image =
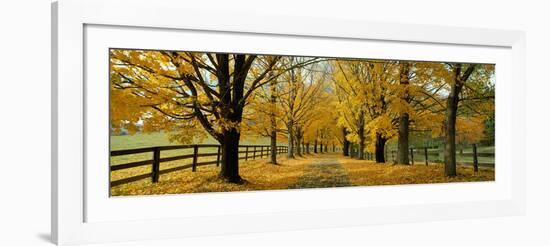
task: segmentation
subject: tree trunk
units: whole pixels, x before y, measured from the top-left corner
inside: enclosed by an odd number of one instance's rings
[[[239,174],[239,157],[238,148],[239,144],[240,134],[236,129],[232,128],[223,132],[223,140],[221,144],[222,152],[220,177],[229,182],[234,183],[238,183],[242,181],[242,180]]]
[[[295,144],[296,148],[296,155],[298,156],[302,156],[301,145],[300,135],[299,131],[297,131],[296,136],[296,140]]]
[[[476,144],[472,144],[473,149],[472,150],[473,157],[474,171],[475,172],[477,173],[479,170],[478,163],[477,150],[477,146]]]
[[[375,151],[375,158],[377,163],[384,163],[385,161],[385,155],[384,157],[385,152],[384,150],[387,139],[382,136],[382,135],[378,133],[376,134]]]
[[[294,142],[293,127],[293,123],[291,122],[289,122],[287,126],[288,132],[288,148],[287,157],[290,158],[295,158],[294,153]]]
[[[364,137],[362,138],[360,138],[360,142],[358,151],[359,151],[358,155],[358,159],[363,160],[365,159],[364,154],[365,145],[365,141]]]
[[[364,134],[364,130],[363,127],[360,127],[359,132],[359,140],[360,138],[358,153],[358,159],[363,160],[365,159],[364,156],[365,143],[366,141]]]
[[[271,159],[270,163],[275,164],[277,164],[277,130],[276,132],[277,126],[277,122],[275,113],[276,107],[276,80],[272,80],[270,83],[270,102],[271,106],[270,119],[271,128],[270,141],[271,151],[270,155]]]
[[[233,122],[239,124],[242,120],[243,109],[244,104],[240,103],[244,96],[244,85],[251,63],[248,63],[246,55],[234,55],[234,67],[232,87],[230,86],[229,57],[227,54],[218,54],[218,76],[220,92],[224,96],[220,98],[220,102],[223,106],[220,117],[229,122]],[[239,174],[239,150],[240,132],[234,127],[222,131],[222,136],[217,140],[220,142],[222,150],[222,161],[220,173],[220,178],[232,183],[241,183],[242,180]],[[203,115],[199,115],[199,120],[203,126],[208,126],[208,121]],[[211,128],[208,128],[210,133],[214,132]],[[192,93],[196,96],[196,91]],[[195,107],[198,107],[195,102]]]
[[[409,114],[406,112],[401,112],[399,118],[398,138],[398,142],[397,163],[407,165],[409,164],[408,152],[409,146],[409,125],[410,123],[409,118]],[[405,62],[402,66],[400,77],[400,86],[404,87],[404,91],[401,96],[401,100],[406,101],[408,104],[409,98],[408,92],[409,78],[409,64]]]
[[[288,135],[288,150],[287,157],[290,158],[295,158],[294,153],[294,148],[295,148],[294,144],[295,138],[294,133],[295,135],[294,129],[295,125],[294,110],[294,104],[296,96],[296,90],[294,89],[295,79],[295,74],[293,69],[289,71],[290,77],[290,84],[291,88],[290,90],[290,94],[288,98],[289,109],[290,109],[289,117],[287,125]]]
[[[320,153],[323,153],[323,144],[324,143],[320,142]]]
[[[294,132],[295,132],[294,135],[296,151],[296,155],[301,157],[302,155],[302,131],[300,125],[296,125]]]
[[[310,143],[308,143],[310,142],[306,143],[306,153],[309,154],[310,154]]]
[[[357,133],[359,137],[359,144],[358,155],[358,159],[363,160],[364,158],[364,152],[366,139],[365,134],[365,116],[364,118],[365,113],[362,109],[360,112],[359,118],[358,127]]]
[[[444,155],[445,163],[445,176],[456,176],[456,145],[455,141],[456,133],[456,121],[458,101],[458,96],[460,87],[456,86],[451,86],[451,91],[447,100],[446,120],[445,129],[445,151]]]
[[[344,126],[343,131],[343,155],[345,156],[349,156],[349,152],[350,144],[349,139],[348,141],[346,137],[347,135],[347,130]]]
[[[270,142],[270,154],[271,158],[270,163],[273,164],[277,164],[277,148],[276,131],[274,130],[271,131]]]
[[[445,175],[450,176],[456,176],[456,145],[455,141],[456,131],[456,114],[458,106],[457,93],[457,89],[454,85],[451,90],[451,94],[447,100],[447,107],[445,129]]]
[[[402,113],[399,118],[398,140],[398,144],[397,163],[400,164],[408,165],[409,163],[408,153],[409,145],[408,137],[409,135],[409,117],[408,113]]]
[[[314,153],[318,153],[317,148],[317,144],[318,146],[317,138],[314,142]]]
[[[461,70],[463,65],[459,64],[460,65],[455,65],[454,70],[455,74],[453,83],[451,85],[451,90],[447,99],[446,119],[445,126],[445,150],[444,154],[445,164],[445,175],[451,177],[456,175],[456,121],[460,94],[463,86],[475,69],[476,65],[469,65],[466,71],[462,74]]]

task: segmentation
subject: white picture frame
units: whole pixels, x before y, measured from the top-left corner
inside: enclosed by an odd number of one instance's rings
[[[94,0],[63,0],[52,3],[52,239],[60,245],[134,240],[159,239],[192,236],[353,226],[376,224],[517,215],[523,214],[525,209],[525,129],[524,32],[516,31],[371,22],[289,16],[256,16],[250,13],[234,14],[208,12],[210,18],[202,18],[208,11],[194,11],[181,15],[185,2],[173,0],[158,2],[144,0],[124,1]],[[96,157],[101,159],[105,141],[94,132],[103,120],[88,114],[102,115],[101,109],[89,105],[102,105],[106,103],[95,83],[86,83],[87,80],[97,81],[90,73],[102,58],[90,55],[94,48],[103,49],[117,44],[133,48],[151,48],[152,44],[164,48],[179,48],[168,37],[187,34],[190,39],[212,35],[227,41],[216,47],[207,42],[189,41],[197,49],[213,49],[248,52],[273,52],[296,55],[310,55],[314,52],[320,52],[324,55],[358,56],[371,58],[418,59],[430,60],[455,59],[466,62],[489,62],[497,65],[497,124],[496,181],[488,183],[471,183],[405,186],[362,187],[300,191],[249,192],[184,196],[153,196],[123,199],[111,199],[104,193],[101,170],[98,166],[85,164]],[[142,35],[150,31],[167,37],[165,43],[145,37],[134,42],[115,35],[123,33],[130,35]],[[377,52],[353,53],[344,47],[377,47]],[[138,217],[131,214],[149,207],[161,208],[157,212],[143,213]],[[185,214],[180,211],[185,205],[197,212]],[[245,41],[246,45],[237,45],[238,40],[256,40],[256,44]],[[332,49],[322,50],[328,43],[333,44]],[[328,194],[331,196],[330,202],[322,198]]]

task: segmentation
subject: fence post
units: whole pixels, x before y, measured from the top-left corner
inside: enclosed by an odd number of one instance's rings
[[[216,166],[219,166],[220,164],[220,156],[221,146],[222,145],[218,146],[217,155],[217,159]]]
[[[196,170],[197,161],[198,149],[198,145],[194,145],[193,147],[194,151],[193,157],[192,168],[192,172],[195,172]]]
[[[414,157],[413,152],[414,152],[413,148],[410,148],[411,163],[411,165],[414,165]]]
[[[426,167],[428,164],[428,148],[426,147],[424,147],[425,162]]]
[[[154,149],[153,156],[152,175],[152,181],[153,183],[157,183],[159,179],[160,161],[160,148],[156,147]]]
[[[477,151],[477,147],[475,143],[474,143],[472,147],[473,147],[473,154],[474,168],[474,172],[478,172],[478,164]]]
[[[253,159],[255,159],[256,155],[256,146],[254,146],[253,151]]]
[[[245,149],[245,161],[249,160],[248,159],[248,152],[249,146],[246,146]]]
[[[260,146],[260,159],[263,158],[263,146]]]

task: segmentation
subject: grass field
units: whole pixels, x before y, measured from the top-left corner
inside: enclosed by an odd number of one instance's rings
[[[161,132],[153,133],[143,134],[139,133],[132,135],[111,136],[111,150],[131,149],[138,148],[160,146],[174,145],[178,145],[181,143],[173,143],[169,141],[166,134]],[[269,139],[262,137],[258,137],[255,141],[247,139],[241,139],[240,144],[244,145],[248,144],[261,145],[269,145]],[[195,144],[218,144],[216,140],[215,140],[209,136],[205,140],[201,142]]]

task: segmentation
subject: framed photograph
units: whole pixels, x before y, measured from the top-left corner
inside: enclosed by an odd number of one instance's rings
[[[525,205],[524,116],[524,33],[515,31],[279,16],[185,11],[185,3],[173,0],[157,3],[153,1],[62,0],[52,4],[52,105],[52,159],[52,237],[60,245],[257,232],[368,225],[375,224],[503,216],[524,214]]]

